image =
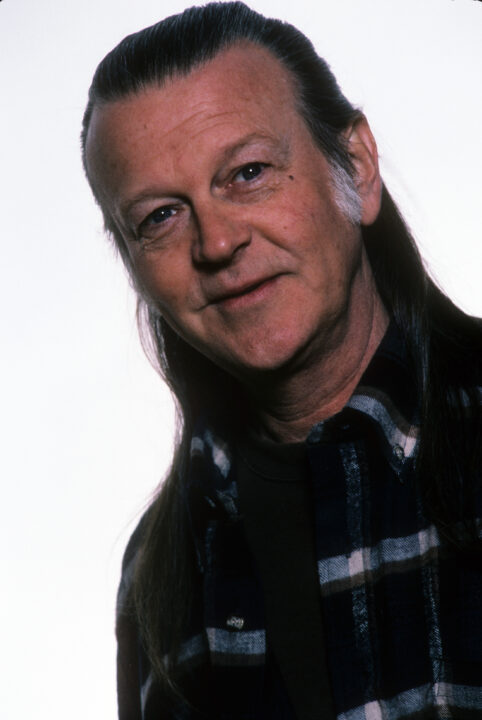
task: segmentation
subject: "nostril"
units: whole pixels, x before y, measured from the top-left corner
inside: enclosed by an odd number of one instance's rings
[[[196,263],[205,264],[224,264],[229,263],[241,248],[249,244],[250,240],[250,233],[248,228],[242,224],[235,222],[230,218],[218,214],[210,213],[208,217],[206,213],[198,222],[198,234],[193,247],[193,258]]]

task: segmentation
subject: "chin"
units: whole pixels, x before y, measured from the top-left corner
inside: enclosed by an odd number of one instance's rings
[[[238,354],[224,367],[227,371],[236,376],[239,380],[248,379],[269,374],[277,374],[286,371],[292,372],[294,368],[305,353],[306,343],[297,339],[287,343],[287,338],[283,337],[283,342],[274,340],[267,342],[266,336],[261,343],[250,345],[249,351]]]

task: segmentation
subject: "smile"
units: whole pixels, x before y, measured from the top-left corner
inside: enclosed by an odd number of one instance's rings
[[[235,310],[244,308],[263,300],[270,294],[280,277],[280,275],[276,275],[271,277],[263,279],[235,288],[223,292],[216,296],[211,300],[210,304],[215,305],[225,310]]]

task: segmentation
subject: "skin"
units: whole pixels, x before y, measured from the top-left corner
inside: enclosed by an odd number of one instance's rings
[[[361,239],[360,227],[349,221],[335,203],[328,164],[296,109],[291,77],[275,57],[262,48],[246,44],[228,49],[191,73],[95,109],[87,140],[87,168],[103,207],[126,244],[139,287],[184,339],[243,382],[253,399],[254,414],[260,432],[281,441],[303,440],[313,423],[332,415],[345,405],[387,327],[387,316],[376,289]],[[375,142],[364,117],[345,131],[356,170],[355,182],[361,199],[361,224],[371,224],[380,210],[381,187]]]

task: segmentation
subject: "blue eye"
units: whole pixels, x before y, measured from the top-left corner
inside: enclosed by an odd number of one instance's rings
[[[157,208],[146,217],[140,224],[137,230],[137,237],[144,240],[150,238],[158,237],[162,230],[162,235],[171,230],[171,223],[167,224],[165,228],[161,226],[178,214],[178,208],[171,205],[165,205]]]
[[[255,162],[244,165],[236,174],[235,179],[240,177],[245,181],[249,181],[254,179],[258,177],[262,172],[265,166],[263,163],[258,162]]]
[[[175,214],[175,209],[170,206],[164,206],[157,209],[150,214],[144,223],[151,225],[160,224],[167,220]]]

